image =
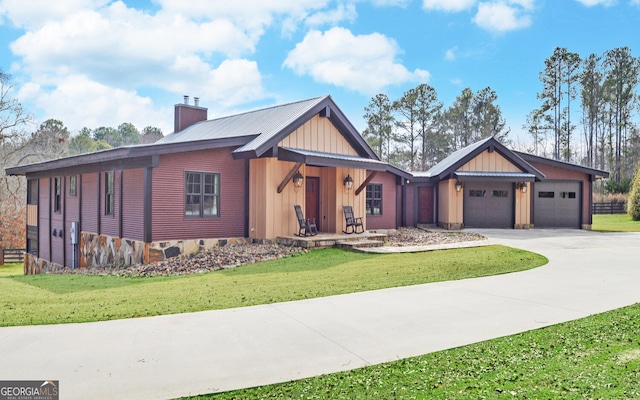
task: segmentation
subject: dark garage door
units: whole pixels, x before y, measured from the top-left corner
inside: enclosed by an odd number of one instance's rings
[[[581,209],[581,183],[572,181],[544,181],[535,184],[534,197],[534,226],[537,228],[581,228],[581,223],[580,215]]]
[[[463,217],[465,227],[486,228],[513,228],[514,220],[513,183],[509,182],[465,182],[464,187],[464,203],[463,207],[464,213]]]

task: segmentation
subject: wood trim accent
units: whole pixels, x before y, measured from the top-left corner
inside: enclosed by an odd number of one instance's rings
[[[144,241],[148,243],[152,242],[152,174],[153,168],[147,167],[144,171],[144,177],[143,182],[144,186],[143,215],[143,233]]]
[[[286,186],[291,180],[295,174],[299,170],[303,163],[301,162],[297,162],[285,177],[282,182],[278,185],[277,193],[281,193],[283,191]]]
[[[377,171],[373,171],[355,191],[355,195],[358,196],[366,187],[373,179],[377,174]]]

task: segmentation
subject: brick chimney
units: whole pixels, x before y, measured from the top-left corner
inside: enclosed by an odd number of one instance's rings
[[[184,95],[184,103],[175,104],[174,123],[174,133],[179,132],[196,123],[207,120],[207,113],[208,109],[199,106],[199,98],[194,96],[194,105],[189,105],[189,95]]]

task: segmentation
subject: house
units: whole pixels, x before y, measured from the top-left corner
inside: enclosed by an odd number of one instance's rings
[[[210,120],[207,109],[188,102],[175,105],[175,132],[153,144],[124,147],[6,169],[8,174],[27,176],[27,253],[24,273],[38,273],[65,267],[84,267],[96,264],[122,265],[151,262],[227,243],[270,240],[299,231],[293,205],[301,205],[306,217],[316,218],[319,232],[338,233],[344,230],[343,206],[352,206],[356,216],[364,216],[365,229],[387,229],[428,223],[450,229],[478,227],[530,228],[534,226],[551,226],[568,212],[562,207],[577,207],[579,215],[570,226],[588,228],[591,222],[590,205],[591,181],[609,174],[605,172],[513,152],[491,137],[456,152],[425,173],[410,173],[380,161],[329,95]]]

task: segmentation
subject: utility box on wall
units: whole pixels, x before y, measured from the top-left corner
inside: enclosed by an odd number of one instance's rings
[[[71,223],[70,234],[70,240],[72,245],[78,244],[79,240],[79,222],[75,221]]]

